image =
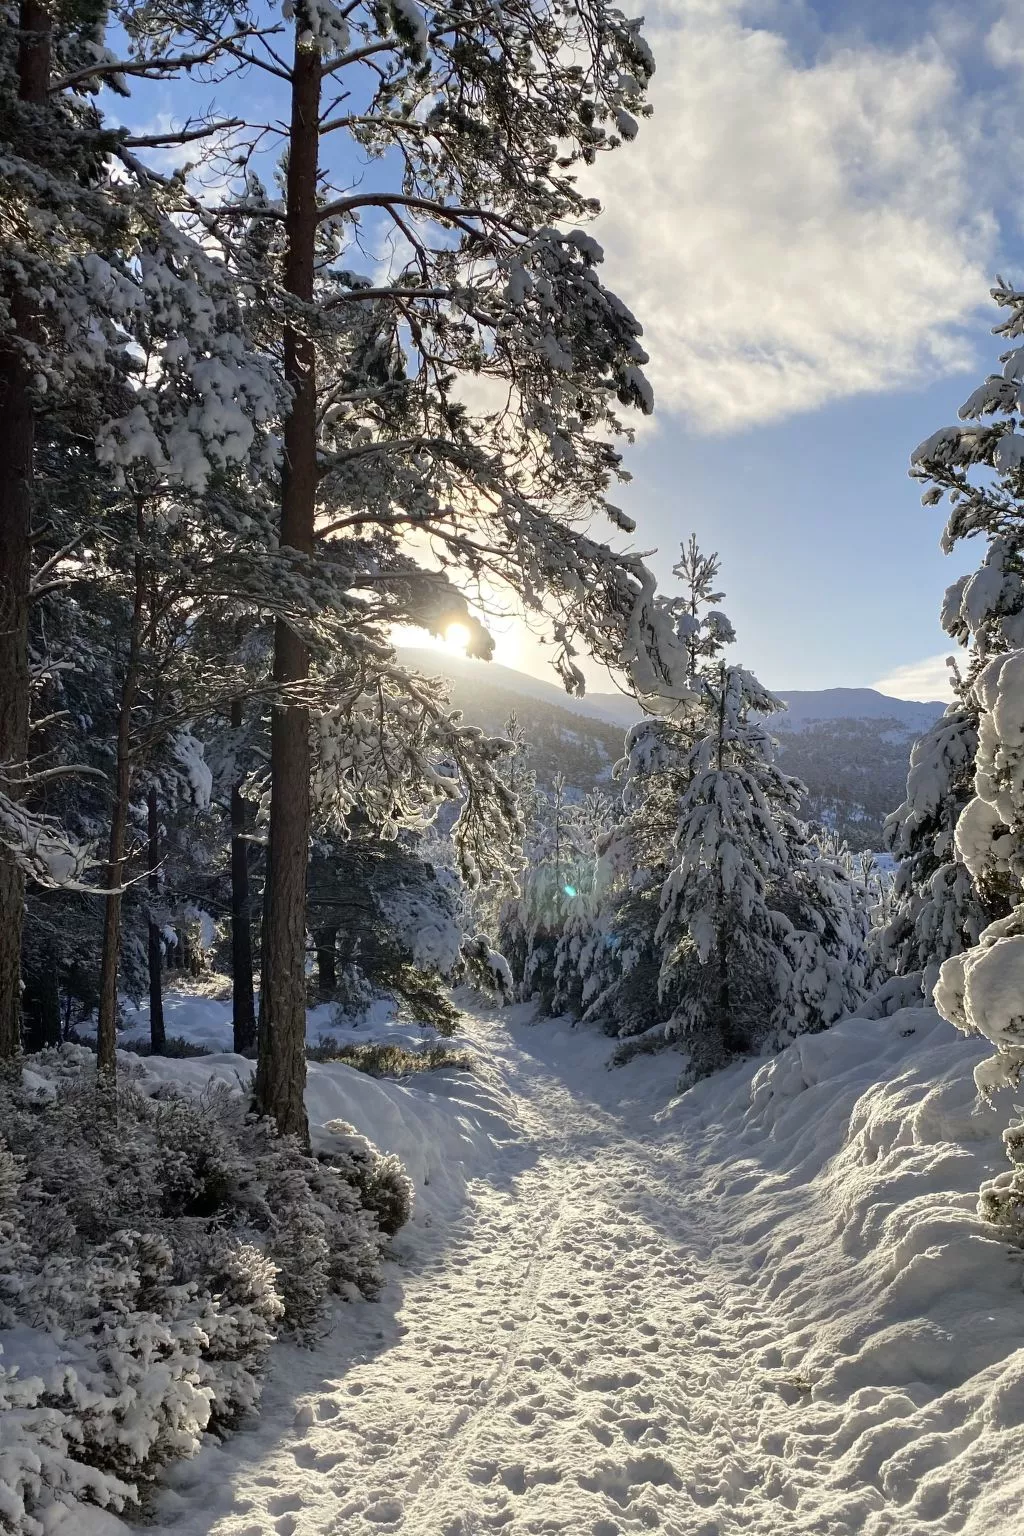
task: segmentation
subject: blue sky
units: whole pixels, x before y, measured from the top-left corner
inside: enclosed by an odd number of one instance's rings
[[[960,402],[995,364],[1001,345],[988,333],[996,315],[987,291],[995,271],[1024,282],[1024,7],[1019,0],[911,4],[892,0],[657,0],[645,27],[658,63],[652,95],[655,113],[634,144],[602,160],[591,180],[606,209],[593,231],[606,249],[605,278],[644,323],[658,410],[626,458],[634,482],[615,497],[638,521],[637,539],[666,583],[681,540],[691,530],[722,555],[726,607],[740,635],[736,654],[775,688],[876,684],[909,697],[940,697],[948,642],[936,620],[944,587],[978,558],[973,549],[945,559],[939,551],[942,509],[923,509],[905,467],[920,439],[954,418]],[[180,94],[158,86],[136,98],[130,116],[152,122],[183,116]],[[517,630],[499,637],[498,659],[544,674],[543,653]],[[274,83],[254,77],[223,87],[220,105],[229,111],[234,91],[274,96]]]
[[[606,250],[606,277],[644,321],[658,408],[654,430],[644,433],[629,458],[635,481],[622,498],[665,577],[679,539],[692,528],[722,555],[726,608],[739,630],[739,654],[777,688],[885,683],[887,691],[934,698],[942,688],[942,658],[952,647],[936,618],[944,586],[977,561],[975,548],[946,559],[939,551],[943,509],[924,509],[905,469],[913,446],[954,416],[963,398],[997,363],[989,282],[995,271],[1024,280],[1019,160],[1024,124],[1024,7],[1016,0],[952,6],[859,0],[811,5],[790,0],[674,0],[649,11],[647,31],[655,50],[654,116],[635,145],[603,163],[598,179],[606,210],[595,231]]]

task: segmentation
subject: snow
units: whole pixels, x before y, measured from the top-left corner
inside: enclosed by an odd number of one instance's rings
[[[335,1003],[319,1004],[307,1010],[307,1042],[313,1046],[326,1039],[342,1044],[382,1040],[396,1044],[416,1046],[434,1042],[438,1037],[433,1029],[395,1018],[395,1004],[389,999],[377,999],[359,1014],[343,1013]],[[231,1000],[169,989],[163,998],[166,1035],[213,1052],[230,1052],[233,1041]],[[149,1002],[136,1006],[127,997],[121,997],[125,1027],[118,1037],[119,1045],[130,1048],[133,1042],[149,1040]],[[95,1021],[77,1027],[83,1039],[95,1031]],[[452,1044],[458,1049],[457,1037]]]
[[[470,1026],[481,1064],[475,1076],[398,1084],[361,1079],[344,1067],[312,1068],[309,1107],[318,1126],[339,1114],[386,1148],[436,1156],[433,1171],[417,1163],[418,1214],[398,1240],[398,1263],[382,1301],[346,1307],[315,1353],[281,1348],[260,1422],[172,1470],[149,1530],[169,1536],[372,1536],[481,1536],[487,1531],[574,1536],[779,1536],[1003,1536],[1017,1528],[1024,1491],[1024,1350],[1021,1346],[1021,1257],[973,1213],[980,1182],[1005,1165],[997,1134],[1006,1113],[978,1108],[971,1073],[987,1046],[961,1037],[928,1008],[806,1035],[769,1063],[741,1062],[672,1100],[673,1060],[651,1056],[609,1073],[606,1039],[559,1023],[530,1024],[527,1009],[479,1013]],[[170,1073],[231,1070],[225,1059],[146,1065]],[[436,1168],[461,1151],[461,1175],[447,1188]]]

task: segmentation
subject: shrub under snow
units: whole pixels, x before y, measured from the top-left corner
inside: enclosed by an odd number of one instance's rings
[[[229,1429],[257,1407],[268,1350],[280,1328],[307,1340],[319,1330],[329,1296],[373,1296],[380,1287],[382,1247],[410,1213],[410,1184],[399,1164],[337,1125],[330,1151],[311,1156],[247,1110],[246,1097],[214,1083],[198,1097],[146,1076],[125,1057],[116,1093],[97,1089],[93,1054],[68,1046],[33,1057],[20,1079],[0,1083],[0,1329],[12,1360],[31,1367],[25,1375],[0,1360],[0,1532],[44,1536],[53,1506],[89,1503],[119,1509],[136,1500],[162,1464],[194,1452],[204,1431]]]

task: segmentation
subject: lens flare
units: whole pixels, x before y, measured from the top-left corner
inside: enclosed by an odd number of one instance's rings
[[[453,622],[446,627],[444,634],[445,641],[451,648],[464,652],[469,644],[471,637],[470,631],[466,625],[460,622]]]

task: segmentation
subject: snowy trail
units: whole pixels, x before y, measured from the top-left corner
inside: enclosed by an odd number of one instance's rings
[[[640,1098],[616,1105],[626,1077],[601,1070],[604,1044],[546,1028],[512,1029],[481,1019],[489,1049],[516,1096],[523,1138],[501,1150],[498,1167],[476,1183],[453,1229],[421,1232],[407,1272],[380,1304],[352,1308],[316,1355],[293,1350],[269,1387],[261,1423],[175,1471],[158,1528],[172,1536],[480,1536],[493,1532],[609,1536],[658,1531],[667,1536],[759,1536],[792,1531],[827,1536],[962,1528],[926,1525],[881,1490],[880,1458],[844,1462],[836,1437],[842,1417],[824,1404],[811,1417],[799,1368],[807,1346],[744,1264],[703,1179],[697,1128],[663,1134],[651,1113],[667,1098],[669,1064],[647,1063],[638,1075]]]

